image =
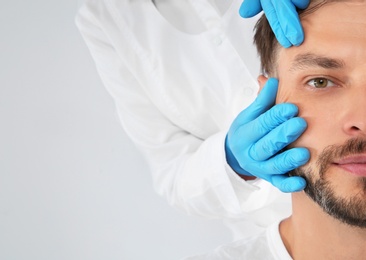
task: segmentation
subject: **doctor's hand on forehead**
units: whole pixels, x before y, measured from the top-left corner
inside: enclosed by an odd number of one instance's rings
[[[298,138],[305,130],[307,125],[304,119],[297,117],[298,109],[295,105],[288,103],[274,105],[275,103],[278,86],[278,81],[273,78],[268,80],[266,84],[254,102],[247,108],[241,112],[233,122],[226,137],[225,144],[226,159],[231,168],[238,174],[247,180],[251,177],[257,177],[266,180],[283,192],[295,192],[303,190],[306,185],[306,181],[302,177],[296,176],[288,176],[288,172],[303,165],[309,160],[310,156],[309,151],[305,148],[299,147],[281,151],[287,146]]]
[[[304,35],[303,31],[298,15],[296,8],[305,9],[309,4],[310,0],[244,0],[240,8],[239,12],[242,17],[247,18],[255,16],[263,10],[278,41],[283,47],[287,48],[293,45],[297,46],[301,44],[304,39]]]

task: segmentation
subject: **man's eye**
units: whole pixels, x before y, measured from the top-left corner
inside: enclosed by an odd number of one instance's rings
[[[324,88],[328,87],[335,86],[335,83],[330,80],[329,80],[325,78],[316,78],[307,82],[307,84],[313,87],[318,88]]]

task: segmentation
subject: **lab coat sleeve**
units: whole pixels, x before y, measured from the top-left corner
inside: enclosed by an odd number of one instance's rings
[[[239,218],[248,212],[257,210],[270,202],[265,199],[258,199],[261,195],[260,180],[256,186],[243,180],[233,172],[226,162],[224,148],[224,143],[226,131],[219,132],[203,140],[180,128],[170,121],[151,99],[139,83],[139,78],[131,73],[129,66],[110,40],[104,29],[109,25],[100,23],[100,17],[108,15],[106,11],[101,15],[96,15],[98,8],[95,4],[102,5],[102,1],[97,1],[92,5],[85,5],[79,12],[76,19],[77,25],[95,61],[97,69],[106,88],[113,98],[123,127],[125,131],[145,157],[151,168],[155,190],[166,198],[171,205],[183,209],[186,213],[208,217]]]

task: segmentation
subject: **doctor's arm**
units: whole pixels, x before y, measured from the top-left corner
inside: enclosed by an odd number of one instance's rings
[[[257,210],[271,203],[272,198],[264,199],[269,190],[258,188],[240,178],[227,163],[225,151],[225,140],[227,132],[223,130],[212,135],[204,140],[171,122],[161,109],[151,99],[139,82],[139,75],[135,75],[129,68],[134,64],[129,64],[126,58],[119,52],[107,31],[105,27],[115,27],[112,21],[105,23],[101,20],[109,16],[103,13],[102,18],[98,16],[97,8],[93,6],[91,9],[83,8],[77,18],[77,24],[91,52],[104,85],[113,98],[124,130],[147,160],[151,170],[155,189],[157,193],[165,197],[171,205],[181,209],[190,214],[199,215],[207,217],[239,217],[246,213]],[[118,45],[126,43],[127,39],[121,39]],[[133,53],[134,49],[127,49],[126,52]],[[103,5],[102,1],[97,3]]]

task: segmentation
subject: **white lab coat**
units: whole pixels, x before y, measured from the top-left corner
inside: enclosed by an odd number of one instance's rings
[[[161,14],[150,0],[87,0],[78,13],[76,21],[96,63],[97,69],[106,88],[114,99],[123,128],[145,157],[150,167],[156,191],[167,199],[169,203],[191,214],[224,219],[235,232],[235,239],[251,234],[257,227],[263,227],[289,214],[290,206],[289,197],[262,180],[244,182],[226,163],[224,147],[225,136],[235,116],[255,99],[258,87],[255,78],[259,71],[255,48],[252,44],[252,33],[254,22],[242,19],[237,13],[242,0],[235,0],[223,14],[212,4],[212,0],[185,0],[193,12],[187,14],[189,21],[199,20],[201,24],[196,28],[187,26],[188,32],[184,27],[184,22],[176,23],[170,21],[174,16],[168,17]],[[203,25],[204,30],[192,33],[190,29],[198,29]],[[189,15],[195,15],[194,19],[189,19]]]

